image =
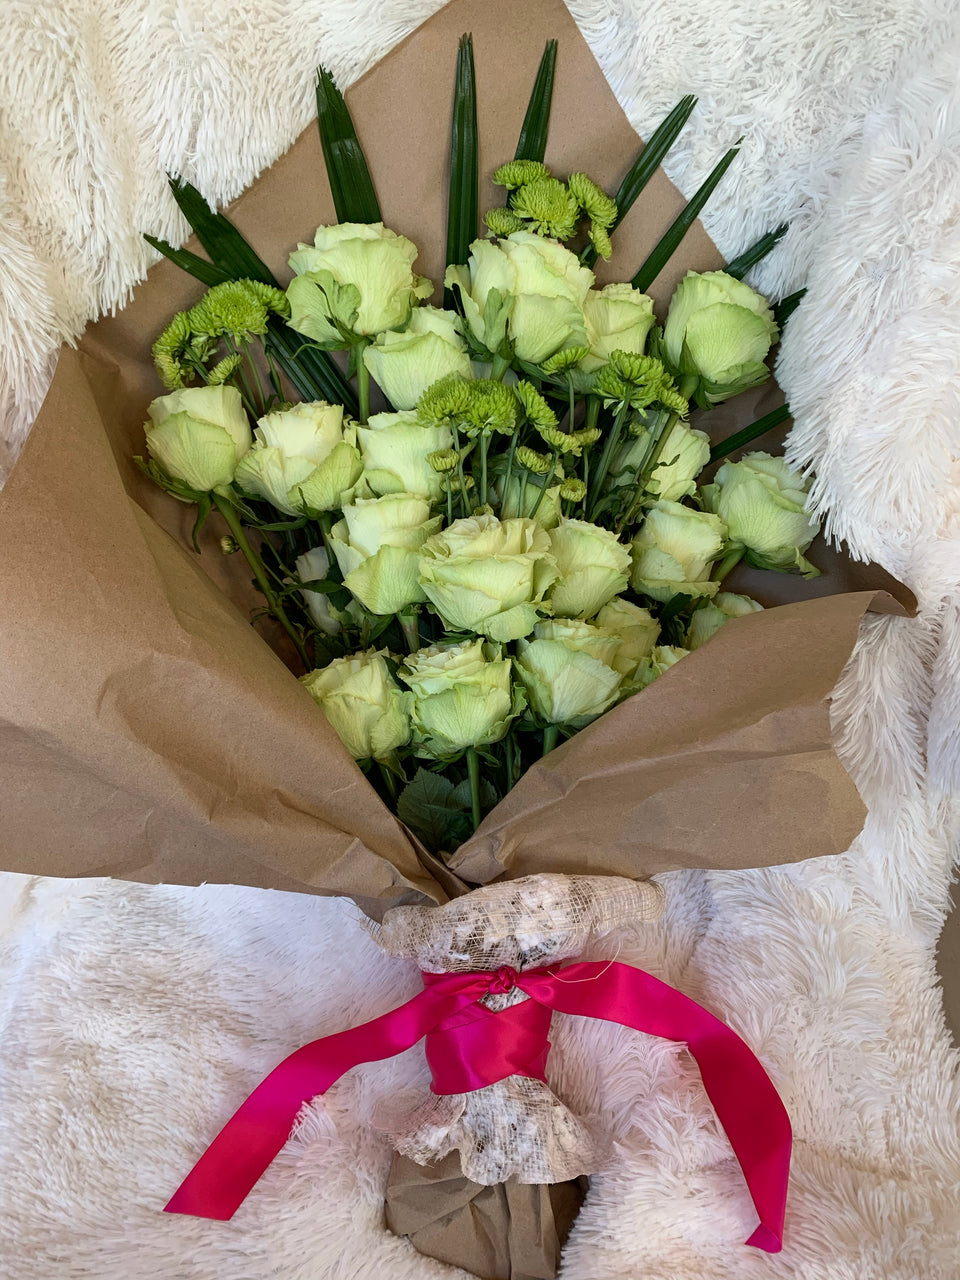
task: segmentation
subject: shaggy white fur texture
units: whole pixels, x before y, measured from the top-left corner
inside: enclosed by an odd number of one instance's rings
[[[594,1184],[565,1255],[564,1280],[775,1280],[955,1280],[960,1273],[958,1087],[932,962],[947,901],[960,782],[960,445],[957,438],[960,349],[960,17],[951,0],[695,0],[653,7],[643,0],[576,0],[570,8],[641,134],[685,91],[702,100],[669,173],[689,193],[732,137],[747,133],[742,155],[705,222],[728,255],[785,217],[792,230],[755,279],[774,294],[810,287],[784,339],[779,372],[797,416],[792,457],[817,468],[816,499],[835,532],[909,581],[922,599],[918,621],[870,619],[836,696],[837,739],[871,809],[866,830],[847,855],[781,870],[667,876],[668,914],[619,957],[650,969],[728,1018],[767,1062],[794,1119],[797,1141],[785,1252],[775,1259],[742,1248],[753,1219],[742,1182],[687,1056],[675,1047],[607,1026],[557,1021],[553,1070],[557,1091],[619,1133],[619,1158]],[[424,1260],[381,1227],[380,1199],[390,1152],[367,1123],[378,1096],[425,1077],[422,1051],[354,1072],[312,1109],[294,1140],[231,1225],[165,1217],[158,1208],[225,1117],[271,1064],[302,1041],[382,1012],[417,989],[413,967],[380,956],[345,903],[249,890],[6,879],[0,1034],[0,1275],[6,1280],[307,1280],[450,1277],[461,1274]],[[122,304],[148,263],[139,228],[182,235],[162,171],[181,171],[218,202],[236,195],[309,121],[312,70],[321,57],[347,84],[440,5],[434,0],[224,0],[7,0],[0,58],[0,395],[8,464],[41,398],[57,344],[97,312]]]

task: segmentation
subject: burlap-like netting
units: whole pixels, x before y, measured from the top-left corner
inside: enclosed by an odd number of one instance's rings
[[[461,972],[510,966],[518,971],[577,956],[610,931],[656,920],[662,912],[663,891],[656,883],[613,877],[589,877],[542,874],[486,886],[440,907],[400,907],[387,912],[381,925],[369,926],[387,954],[413,959],[427,972]],[[465,1094],[404,1096],[380,1103],[375,1120],[401,1154],[427,1165],[457,1149],[465,1177],[490,1186],[511,1178],[532,1184],[560,1182],[594,1171],[603,1164],[606,1142],[565,1106],[545,1084],[514,1075],[490,1087]],[[506,993],[483,998],[492,1009],[501,1009],[529,998],[516,988]]]

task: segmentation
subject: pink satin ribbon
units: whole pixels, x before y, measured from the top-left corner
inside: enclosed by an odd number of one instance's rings
[[[697,1063],[707,1093],[743,1171],[760,1223],[746,1243],[771,1253],[781,1250],[792,1137],[786,1110],[761,1064],[739,1036],[697,1003],[644,971],[616,962],[577,962],[555,969],[423,975],[425,990],[397,1009],[354,1028],[312,1042],[290,1055],[257,1087],[218,1134],[166,1206],[166,1211],[222,1220],[230,1219],[285,1143],[300,1109],[357,1064],[393,1057],[425,1037],[435,1094],[462,1093],[485,1087],[513,1074],[543,1080],[549,1042],[547,1038],[552,1011],[612,1021],[647,1034],[685,1043]],[[477,1002],[488,993],[509,991],[515,985],[531,998],[497,1013]]]

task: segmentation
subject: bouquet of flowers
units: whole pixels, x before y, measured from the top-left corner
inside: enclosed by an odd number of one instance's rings
[[[745,1172],[762,1223],[751,1243],[780,1247],[790,1130],[770,1081],[746,1045],[706,1010],[628,964],[577,960],[593,943],[656,919],[664,896],[650,874],[675,867],[768,865],[843,850],[859,829],[864,809],[830,742],[828,699],[866,608],[898,607],[871,589],[762,610],[763,580],[787,582],[798,597],[830,557],[806,508],[807,482],[774,453],[741,451],[789,416],[783,405],[755,413],[772,349],[797,297],[771,305],[741,279],[782,233],[778,229],[725,269],[695,219],[736,154],[731,150],[686,203],[618,278],[604,279],[609,254],[634,247],[644,201],[665,182],[658,166],[694,108],[680,102],[617,182],[548,139],[558,46],[550,40],[512,139],[481,127],[471,39],[460,41],[449,160],[446,249],[406,234],[440,191],[414,189],[406,168],[425,140],[411,131],[394,200],[409,216],[388,230],[372,177],[390,140],[371,135],[369,170],[354,121],[381,115],[386,71],[408,83],[420,36],[446,43],[463,3],[444,9],[346,101],[321,70],[317,112],[331,195],[313,192],[301,142],[275,173],[271,216],[217,214],[187,182],[171,185],[204,253],[151,241],[205,288],[199,295],[164,263],[129,309],[89,330],[78,353],[64,352],[45,408],[0,504],[0,545],[31,545],[33,557],[0,556],[0,589],[13,605],[0,624],[15,681],[7,697],[0,744],[16,770],[0,839],[3,866],[37,873],[240,883],[353,896],[386,952],[418,962],[426,990],[402,1009],[296,1053],[251,1096],[187,1179],[169,1208],[229,1218],[282,1144],[301,1105],[354,1064],[426,1039],[434,1091],[382,1117],[398,1155],[387,1193],[388,1221],[425,1251],[490,1276],[552,1275],[586,1175],[606,1160],[606,1143],[550,1091],[545,1074],[550,1010],[604,1018],[687,1043]],[[500,73],[530,80],[532,43],[560,33],[574,82],[597,104],[591,155],[630,133],[564,6],[539,6]],[[240,231],[244,219],[278,239],[294,231],[271,266]],[[493,52],[503,19],[488,6],[476,20]],[[38,592],[34,564],[57,560],[61,573]],[[485,200],[484,137],[498,197]],[[251,605],[266,644],[235,607]],[[168,534],[189,532],[203,559]]]
[[[591,264],[611,256],[611,236],[652,173],[645,147],[613,197],[582,171],[558,177],[544,163],[557,43],[547,45],[514,158],[493,170],[505,203],[479,216],[475,90],[471,40],[463,37],[458,62],[443,308],[430,303],[436,284],[416,274],[417,245],[386,227],[346,106],[327,71],[318,73],[319,116],[331,185],[340,218],[290,253],[291,280],[284,291],[233,228],[181,182],[173,187],[213,262],[152,242],[199,278],[226,277],[169,322],[154,342],[155,365],[169,392],[150,403],[143,468],[169,494],[198,508],[193,540],[214,508],[227,524],[221,550],[246,557],[268,612],[285,630],[301,666],[304,685],[383,798],[435,854],[462,845],[534,761],[699,648],[727,621],[762,608],[756,600],[723,587],[739,560],[773,571],[818,575],[804,555],[819,529],[804,507],[808,483],[779,457],[757,451],[703,470],[785,418],[783,408],[712,449],[707,430],[689,425],[691,407],[707,410],[770,378],[767,357],[780,331],[774,308],[739,277],[778,240],[778,229],[724,271],[688,272],[675,288],[662,327],[645,292],[683,234],[686,210],[630,280],[597,287]],[[680,102],[648,144],[660,156],[678,135],[694,105]],[[337,400],[293,398],[323,380]],[[346,372],[328,356],[346,352]],[[707,181],[715,186],[732,152]],[[793,303],[778,308],[781,325]]]

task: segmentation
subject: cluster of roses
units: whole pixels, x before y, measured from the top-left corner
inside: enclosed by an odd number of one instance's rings
[[[778,331],[765,299],[722,272],[687,275],[675,292],[663,330],[657,329],[651,299],[627,283],[594,288],[594,274],[560,241],[524,228],[473,243],[468,263],[446,271],[459,312],[421,305],[434,286],[414,273],[416,246],[377,223],[320,227],[314,246],[300,246],[289,259],[294,275],[286,294],[244,281],[215,286],[196,308],[175,318],[156,344],[157,365],[172,391],[152,403],[146,433],[153,475],[181,499],[216,501],[236,532],[254,502],[266,502],[298,531],[303,547],[279,586],[297,589],[316,635],[339,638],[342,654],[302,678],[356,759],[395,763],[402,748],[443,761],[501,742],[521,715],[546,731],[546,746],[642,688],[733,617],[761,606],[719,588],[740,557],[763,567],[814,573],[803,554],[818,529],[805,510],[806,486],[781,460],[759,452],[721,466],[713,483],[697,489],[697,477],[710,458],[709,438],[685,422],[689,400],[708,407],[768,377],[765,358]],[[354,421],[339,404],[283,402],[279,378],[265,397],[247,352],[275,315],[318,347],[349,350],[361,407]],[[370,644],[373,620],[397,617],[410,652],[402,659]],[[579,177],[576,188],[600,239],[611,214]],[[493,219],[529,217],[535,191]],[[392,408],[369,415],[371,375]],[[665,644],[657,614],[667,606],[673,621]],[[430,644],[422,644],[423,609],[431,613]],[[517,191],[515,163],[503,184]]]

